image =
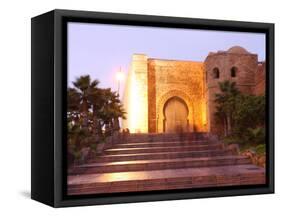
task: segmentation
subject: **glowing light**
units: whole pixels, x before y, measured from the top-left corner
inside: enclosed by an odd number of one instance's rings
[[[148,66],[142,62],[138,61],[134,61],[130,67],[126,81],[124,96],[123,100],[124,104],[125,111],[127,112],[126,117],[127,119],[122,122],[122,128],[128,128],[131,133],[148,133],[148,111],[147,88],[147,72],[146,68]]]
[[[202,129],[202,131],[206,131],[207,129],[206,130],[207,126],[207,123],[208,125],[207,120],[207,107],[205,103],[202,103],[202,114],[201,112],[202,116],[202,121],[204,129]]]
[[[116,77],[117,81],[123,81],[125,78],[124,72],[122,72],[121,70],[117,72]]]
[[[139,79],[134,71],[132,71],[130,83],[130,87],[129,108],[129,113],[128,117],[129,125],[130,132],[135,133],[143,133],[147,132],[147,126],[146,119],[147,113],[146,108],[147,110],[147,103],[143,96],[143,92],[145,92],[144,86],[138,81]]]

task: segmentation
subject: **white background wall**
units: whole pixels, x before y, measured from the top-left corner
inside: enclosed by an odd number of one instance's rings
[[[277,0],[261,0],[249,1],[243,0],[221,1],[217,0],[207,1],[199,0],[185,1],[175,0],[169,1],[161,0],[157,1],[149,0],[104,0],[100,1],[88,0],[81,1],[67,0],[47,0],[43,1],[35,0],[2,0],[0,4],[1,11],[0,16],[1,31],[0,36],[0,153],[0,216],[69,216],[124,216],[222,216],[226,217],[239,216],[266,216],[270,214],[276,216],[280,215],[280,168],[281,160],[279,147],[281,139],[280,129],[281,117],[280,113],[276,113],[276,194],[272,195],[246,196],[160,202],[84,207],[75,208],[53,209],[29,199],[30,193],[30,18],[55,8],[129,13],[163,15],[202,18],[270,22],[276,23],[276,40],[275,44],[276,54],[276,60],[280,60],[280,40],[281,36],[280,23],[280,6]],[[276,61],[276,89],[276,111],[281,110],[281,103],[278,95],[281,91],[280,63]]]

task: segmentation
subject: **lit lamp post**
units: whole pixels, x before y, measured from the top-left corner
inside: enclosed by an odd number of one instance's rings
[[[118,84],[118,97],[120,100],[120,92],[119,94],[120,90],[120,84],[124,79],[125,76],[123,72],[122,71],[121,67],[120,66],[118,73],[117,71],[116,77]],[[117,118],[116,122],[118,125],[117,129],[119,130],[120,128],[119,118]]]
[[[118,72],[117,71],[116,77],[118,84],[118,98],[120,95],[119,96],[120,89],[120,82],[124,80],[124,74],[121,69],[121,66]]]

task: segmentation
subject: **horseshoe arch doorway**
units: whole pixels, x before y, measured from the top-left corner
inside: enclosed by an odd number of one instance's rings
[[[164,119],[163,128],[165,133],[175,133],[188,132],[189,127],[188,114],[188,108],[185,102],[181,98],[177,97],[173,97],[169,99],[168,99],[164,105]]]

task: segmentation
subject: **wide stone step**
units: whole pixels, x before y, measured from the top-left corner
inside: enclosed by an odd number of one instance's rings
[[[220,145],[197,145],[189,146],[179,144],[175,144],[175,145],[167,147],[168,146],[156,147],[140,147],[134,148],[130,147],[126,148],[122,147],[123,148],[113,148],[105,150],[105,154],[113,155],[128,154],[147,153],[155,153],[162,152],[160,153],[167,152],[177,152],[194,151],[198,151],[217,150],[222,149],[222,146]]]
[[[184,133],[135,133],[129,134],[129,136],[134,137],[143,137],[147,138],[147,137],[151,138],[166,137],[181,136],[198,137],[208,137],[209,135],[208,133],[204,132],[186,132],[188,133],[182,132]]]
[[[196,140],[209,139],[209,135],[206,133],[202,133],[198,132],[196,133],[184,133],[180,134],[172,133],[166,133],[146,134],[130,134],[127,138],[126,142],[128,143],[139,142],[150,142],[169,141],[177,141]]]
[[[184,158],[153,160],[126,161],[117,162],[97,163],[86,164],[79,166],[73,168],[68,174],[77,174],[77,175],[81,174],[100,173],[118,172],[141,171],[145,171],[167,169],[189,168],[196,167],[205,167],[222,166],[231,165],[250,164],[251,162],[250,158],[245,156],[222,156],[224,157],[198,158]]]
[[[232,155],[232,151],[228,150],[211,150],[213,151],[207,150],[209,151],[195,151],[175,152],[166,152],[150,153],[132,154],[106,155],[100,156],[93,160],[92,162],[111,162],[122,161],[143,160],[164,159],[182,158],[191,157],[208,157],[221,156],[225,156]]]
[[[232,165],[230,166],[191,168],[160,170],[148,171],[126,172],[95,174],[88,174],[77,176],[68,176],[68,195],[108,193],[119,192],[130,192],[158,190],[181,189],[210,187],[225,186],[266,184],[265,175],[265,169],[254,165]]]
[[[141,148],[150,147],[160,147],[167,146],[184,145],[209,145],[214,144],[207,140],[197,140],[192,141],[182,141],[160,142],[146,142],[132,143],[118,144],[114,145],[114,148],[136,148],[143,147]]]
[[[195,138],[187,136],[181,137],[175,136],[171,136],[173,137],[153,137],[155,138],[135,137],[127,138],[126,142],[129,143],[146,142],[163,142],[182,141],[197,140],[201,140],[205,138]]]

